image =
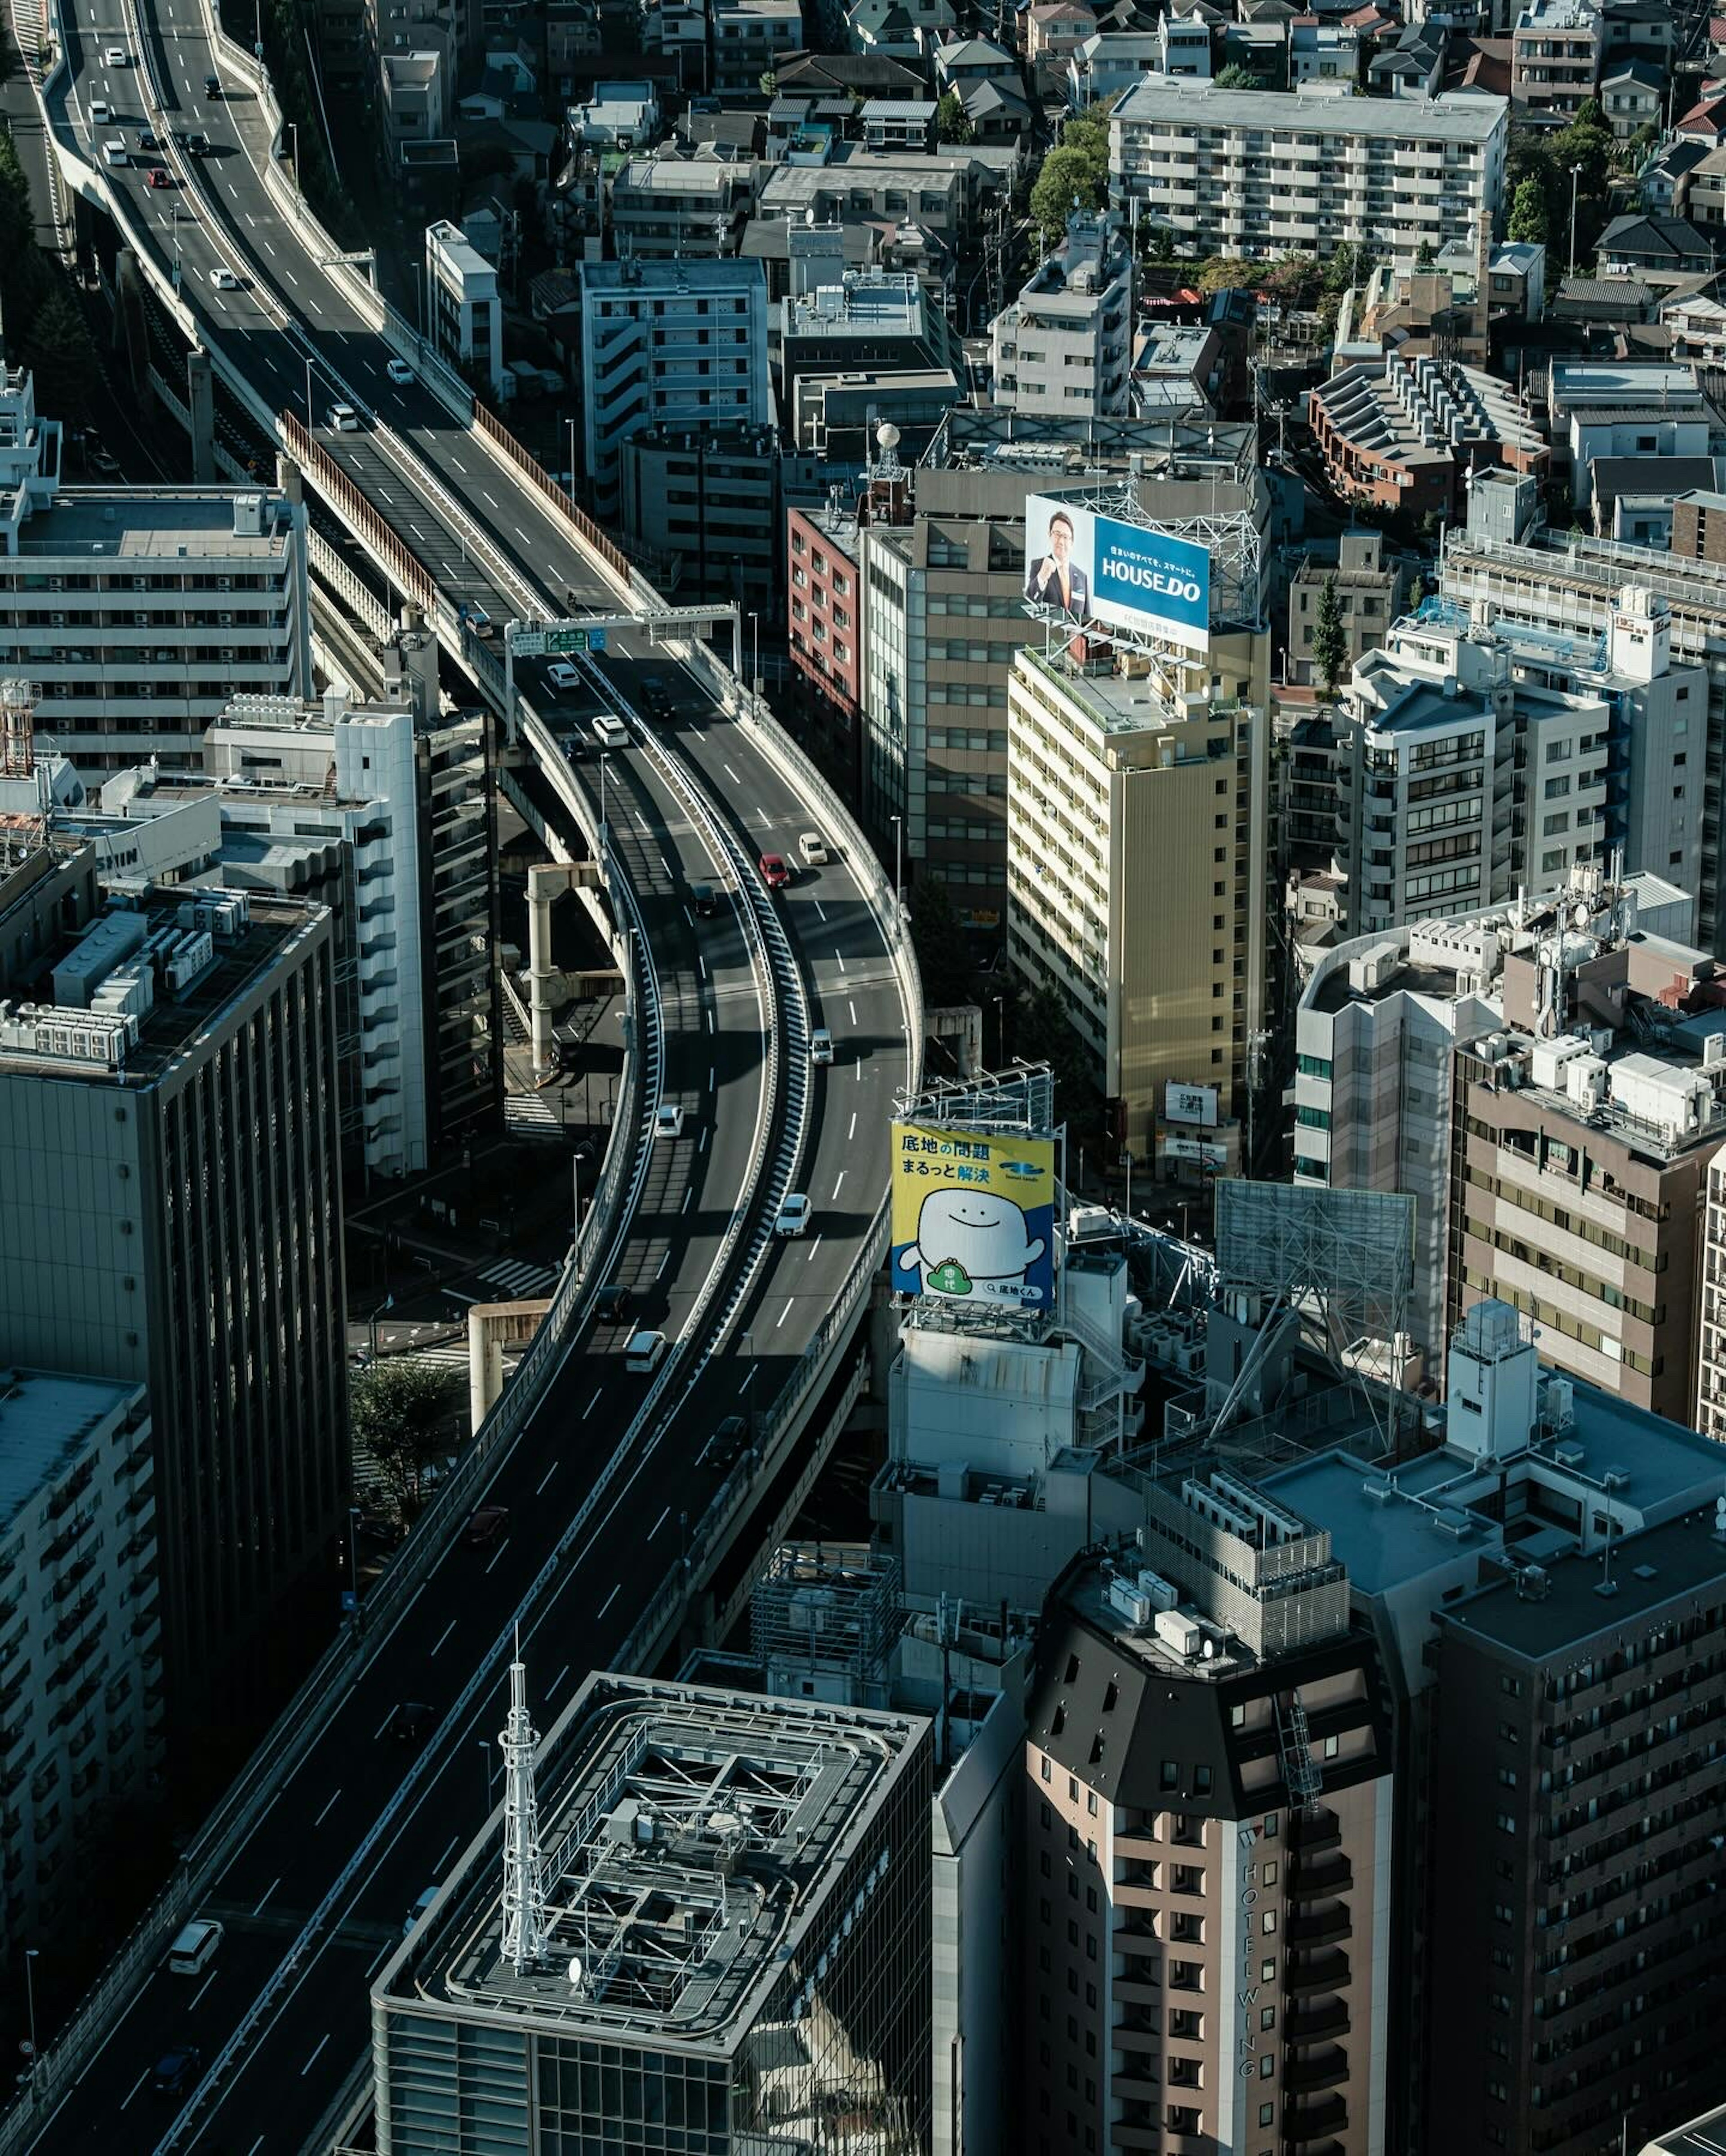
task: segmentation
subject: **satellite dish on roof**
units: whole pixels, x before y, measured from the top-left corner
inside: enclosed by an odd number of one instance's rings
[[[568,1979],[572,1988],[578,1989],[583,1983],[583,1968],[580,1956],[573,1957],[568,1965]]]
[[[877,429],[876,439],[879,447],[885,452],[890,452],[896,449],[901,439],[900,430],[890,422],[885,422]]]

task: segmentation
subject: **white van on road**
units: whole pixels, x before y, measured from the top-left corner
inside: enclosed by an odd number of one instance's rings
[[[203,1972],[213,1961],[223,1942],[225,1929],[218,1919],[196,1919],[184,1926],[170,1947],[167,1965],[171,1974],[193,1977]]]

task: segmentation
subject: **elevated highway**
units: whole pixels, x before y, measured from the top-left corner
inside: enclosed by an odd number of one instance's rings
[[[798,751],[703,644],[643,629],[557,699],[536,663],[522,668],[518,735],[537,780],[598,843],[595,764],[568,757],[568,738],[602,708],[625,715],[630,738],[607,762],[608,881],[632,981],[631,1095],[602,1200],[524,1366],[354,1637],[338,1641],[75,2022],[46,2053],[32,2096],[0,2120],[0,2145],[285,2151],[325,2144],[360,2087],[370,2030],[366,1989],[417,1896],[486,1818],[509,1644],[518,1625],[542,1723],[590,1666],[644,1665],[676,1638],[727,1539],[745,1530],[760,1492],[795,1463],[809,1413],[831,1398],[884,1246],[888,1119],[896,1092],[914,1077],[922,1013],[897,904],[860,833]],[[499,669],[470,619],[655,610],[658,596],[437,368],[295,201],[267,85],[194,0],[50,0],[39,94],[65,182],[110,213],[163,305],[358,542],[395,598],[413,601],[494,700]],[[651,1379],[624,1370],[621,1328],[596,1321],[591,1290],[602,1279],[632,1286],[632,1320],[663,1329],[672,1348]],[[228,1932],[215,1970],[194,1983],[161,1966],[173,1928],[196,1909],[221,1914]],[[836,859],[772,898],[753,865],[814,828]],[[737,1410],[753,1415],[753,1448],[725,1470],[710,1450],[717,1424]],[[151,2087],[157,2060],[185,2045],[199,2053],[193,2085],[171,2099]],[[507,1538],[472,1548],[460,1526],[480,1502],[509,1507]],[[150,167],[108,162],[101,145],[146,128],[166,145]],[[791,1188],[814,1201],[805,1239],[775,1239],[772,1215]],[[646,1137],[660,1101],[685,1108],[680,1137]],[[717,919],[696,918],[689,891],[699,880],[726,894]],[[808,1029],[834,1031],[836,1064],[810,1069]],[[172,142],[174,128],[207,134],[213,152],[194,157]],[[336,402],[364,415],[358,433],[326,424]],[[406,357],[417,379],[393,382],[388,364]]]

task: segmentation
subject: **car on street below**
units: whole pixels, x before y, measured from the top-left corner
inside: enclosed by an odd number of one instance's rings
[[[805,1194],[794,1193],[786,1195],[774,1222],[774,1232],[781,1237],[799,1237],[805,1233],[812,1211],[810,1198]]]
[[[233,270],[224,266],[218,265],[209,271],[209,280],[213,287],[219,290],[236,290],[239,289],[239,280]]]
[[[411,385],[416,380],[411,364],[398,357],[393,357],[386,363],[386,372],[390,382],[401,386]]]
[[[833,1036],[830,1029],[823,1028],[812,1030],[809,1041],[810,1063],[819,1065],[830,1065],[835,1061],[835,1046]]]
[[[552,688],[561,692],[568,693],[577,690],[580,686],[581,678],[577,670],[566,661],[557,661],[547,667],[547,680]]]
[[[787,886],[790,880],[790,872],[783,857],[777,854],[768,853],[760,856],[758,866],[763,880],[770,891],[778,891]]]
[[[140,151],[151,152],[158,151],[162,146],[159,137],[150,129],[140,129],[137,138]]]
[[[158,190],[172,189],[175,184],[174,177],[166,168],[156,167],[150,169],[147,174],[146,183],[150,188]]]
[[[799,839],[799,850],[803,861],[809,865],[825,865],[830,858],[825,841],[816,831],[804,831]]]
[[[157,2062],[152,2076],[152,2089],[159,2095],[177,2098],[187,2094],[196,2082],[202,2061],[202,2052],[197,2046],[183,2046],[165,2053]]]
[[[617,747],[627,745],[629,737],[628,726],[624,720],[614,714],[601,714],[593,721],[593,731],[598,740],[607,747]]]
[[[470,1548],[487,1548],[496,1543],[507,1530],[510,1517],[508,1507],[494,1504],[480,1507],[469,1518],[463,1533],[464,1543]]]
[[[99,127],[110,123],[115,116],[112,106],[105,100],[91,100],[88,107],[89,120],[92,127]]]
[[[713,886],[702,881],[691,886],[691,895],[693,911],[697,917],[706,918],[717,917],[719,909],[719,897]]]
[[[105,52],[105,64],[109,67],[124,69],[129,64],[128,54],[125,46],[109,46]]]
[[[362,424],[359,413],[352,406],[342,402],[331,407],[328,414],[328,424],[332,430],[342,432],[356,432],[360,430]]]
[[[747,1444],[748,1430],[747,1421],[742,1415],[733,1414],[724,1418],[717,1428],[707,1448],[708,1455],[714,1465],[722,1470],[729,1469],[742,1454]]]
[[[613,1282],[602,1286],[597,1291],[594,1306],[596,1316],[602,1322],[615,1323],[622,1320],[629,1312],[632,1293],[626,1284]]]
[[[624,1348],[625,1369],[632,1374],[651,1374],[665,1355],[668,1345],[665,1333],[656,1330],[641,1330],[633,1334]]]
[[[222,94],[222,87],[219,77],[212,72],[204,78],[204,92],[207,98],[219,99]]]
[[[434,1710],[428,1703],[414,1701],[404,1701],[399,1704],[391,1723],[392,1734],[398,1743],[417,1744],[423,1743],[434,1727]]]
[[[665,1103],[656,1109],[654,1120],[654,1136],[657,1138],[676,1138],[681,1135],[684,1122],[685,1111],[681,1104]]]
[[[183,136],[183,146],[189,154],[200,157],[208,153],[210,147],[208,138],[203,132],[193,131]]]

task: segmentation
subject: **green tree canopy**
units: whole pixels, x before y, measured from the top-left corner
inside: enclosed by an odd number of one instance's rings
[[[398,1499],[420,1496],[425,1470],[449,1449],[447,1416],[454,1399],[451,1372],[410,1355],[383,1358],[355,1378],[350,1389],[351,1424],[355,1450],[371,1455]]]
[[[944,1007],[968,1000],[973,965],[968,942],[947,885],[937,878],[917,883],[911,895],[912,933],[927,1004],[932,1007]]]
[[[1548,213],[1546,197],[1540,178],[1532,173],[1518,184],[1513,196],[1508,235],[1513,242],[1544,244],[1548,236]]]
[[[1250,67],[1237,62],[1226,65],[1213,79],[1215,87],[1220,90],[1256,90],[1263,87],[1260,76]]]
[[[936,114],[936,136],[939,142],[963,146],[975,141],[975,128],[957,90],[950,87],[939,100]]]
[[[38,309],[23,341],[23,354],[42,393],[52,398],[54,414],[70,423],[86,419],[100,382],[100,363],[90,330],[72,291],[64,280],[57,279]]]
[[[1207,258],[1197,269],[1194,280],[1199,292],[1209,294],[1228,290],[1255,287],[1261,271],[1261,265],[1243,258],[1220,256]]]
[[[1048,153],[1030,194],[1030,213],[1045,249],[1058,244],[1075,210],[1095,212],[1102,203],[1107,177],[1083,151],[1062,146]]]
[[[1338,598],[1337,579],[1333,573],[1326,578],[1321,589],[1312,640],[1312,661],[1328,697],[1334,698],[1348,663],[1348,639]]]

